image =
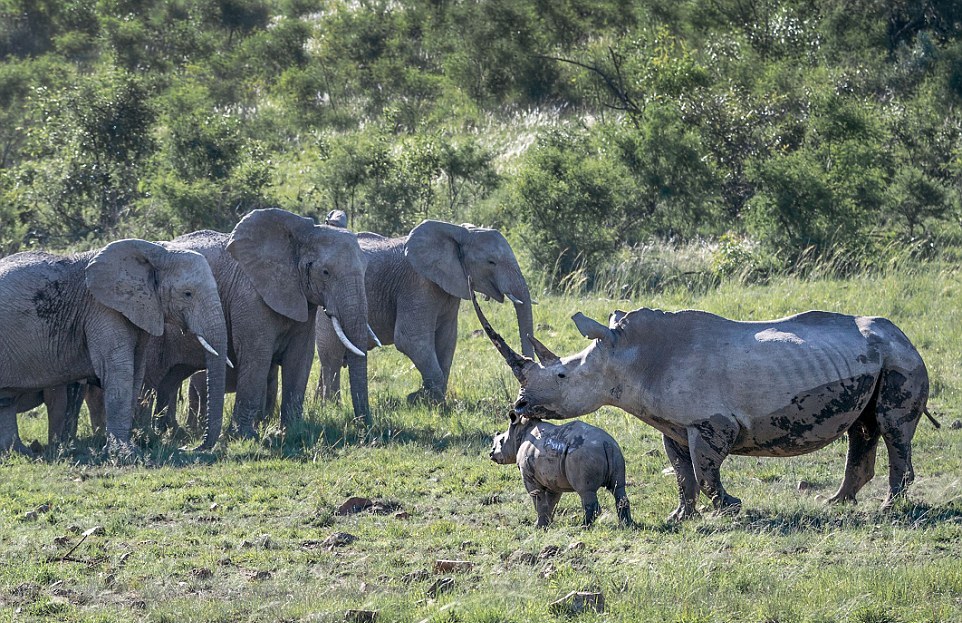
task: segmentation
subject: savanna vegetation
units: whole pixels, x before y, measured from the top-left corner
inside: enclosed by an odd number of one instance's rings
[[[539,300],[535,329],[557,352],[572,353],[585,344],[567,318],[577,309],[603,320],[614,307],[700,308],[741,319],[772,318],[812,308],[889,316],[911,337],[928,364],[933,382],[930,408],[945,425],[938,431],[923,419],[915,439],[917,483],[891,513],[876,511],[887,485],[885,451],[857,506],[824,507],[843,474],[845,443],[794,459],[729,458],[722,469],[727,486],[746,504],[741,515],[666,524],[677,494],[656,432],[607,407],[585,419],[610,431],[625,449],[636,530],[617,529],[610,498],[600,494],[606,512],[592,530],[580,531],[577,498],[565,497],[555,527],[541,533],[516,471],[487,461],[487,448],[517,385],[464,308],[447,407],[407,406],[418,375],[392,347],[371,353],[372,429],[354,423],[349,405],[307,404],[305,422],[285,435],[270,427],[260,443],[233,441],[204,456],[179,451],[182,441],[145,435],[143,464],[121,467],[105,462],[87,427],[72,446],[48,449],[40,462],[12,455],[0,461],[0,620],[131,621],[342,621],[348,609],[377,610],[381,621],[555,621],[549,603],[573,590],[602,591],[607,612],[577,615],[584,621],[926,623],[962,619],[962,431],[950,426],[962,417],[962,294],[958,260],[962,247],[962,6],[956,0],[575,0],[397,1],[281,0],[0,0],[0,252],[86,249],[126,235],[161,240],[203,227],[228,231],[247,210],[274,205],[317,218],[335,207],[349,212],[352,229],[401,235],[426,217],[496,226],[510,238]],[[381,501],[391,512],[336,516],[338,505],[354,494]],[[44,417],[20,416],[23,439],[46,439]],[[434,572],[436,559],[464,559],[473,565],[463,573]],[[492,320],[510,337],[510,311],[490,305]],[[337,531],[358,537],[353,543],[324,544]]]
[[[309,215],[345,208],[356,230],[403,233],[425,217],[492,225],[507,231],[556,282],[581,267],[593,286],[598,274],[634,259],[650,240],[707,240],[718,246],[715,274],[792,270],[800,258],[830,256],[846,269],[877,265],[907,246],[917,255],[957,240],[962,172],[962,8],[954,0],[805,0],[493,1],[183,0],[2,0],[0,27],[0,251],[92,246],[95,241],[131,235],[162,240],[198,228],[227,229],[250,209],[272,204]]]

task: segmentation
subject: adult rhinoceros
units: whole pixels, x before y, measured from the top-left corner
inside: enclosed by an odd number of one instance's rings
[[[912,481],[911,440],[926,405],[929,386],[926,366],[906,336],[890,320],[813,311],[774,321],[738,322],[693,309],[671,313],[646,308],[613,314],[607,327],[579,313],[572,317],[579,331],[594,342],[577,355],[559,358],[530,336],[541,364],[515,353],[488,323],[475,300],[475,308],[487,333],[523,385],[514,408],[519,415],[548,419],[566,419],[589,413],[605,405],[618,406],[659,430],[678,481],[680,503],[668,520],[680,520],[694,516],[699,487],[711,500],[716,511],[738,511],[741,501],[726,492],[719,478],[719,466],[727,455],[792,456],[815,451],[848,433],[849,443],[844,480],[831,501],[855,501],[856,494],[874,475],[877,442],[882,436],[888,449],[890,472],[886,508]]]

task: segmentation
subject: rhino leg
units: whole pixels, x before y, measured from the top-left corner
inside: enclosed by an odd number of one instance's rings
[[[584,518],[582,524],[583,527],[590,527],[594,521],[601,513],[601,507],[597,496],[597,492],[592,490],[578,492],[581,499],[582,505],[584,512]]]
[[[552,492],[543,490],[531,493],[537,516],[536,528],[547,528],[553,520],[555,509],[561,497],[561,493]]]
[[[725,491],[720,479],[720,467],[737,437],[739,427],[734,417],[715,414],[708,419],[688,428],[689,449],[695,473],[701,490],[710,498],[717,513],[739,512],[741,501]]]
[[[923,369],[922,373],[913,378],[894,370],[883,371],[877,406],[877,419],[879,428],[887,447],[889,462],[889,493],[882,505],[883,509],[891,506],[894,502],[914,480],[911,442],[928,396],[928,381]]]
[[[616,507],[620,525],[624,527],[629,527],[634,525],[630,512],[630,504],[625,489],[624,483],[620,483],[615,487],[611,491],[615,499]]]
[[[876,458],[877,445],[880,435],[874,404],[870,403],[866,410],[848,431],[848,447],[844,477],[839,489],[827,502],[832,503],[849,501],[855,503],[857,494],[862,487],[873,478]]]
[[[679,505],[669,516],[667,520],[671,522],[683,521],[698,515],[695,505],[699,491],[698,484],[694,471],[690,452],[667,436],[663,436],[664,446],[670,462],[674,470],[678,484],[679,498]]]

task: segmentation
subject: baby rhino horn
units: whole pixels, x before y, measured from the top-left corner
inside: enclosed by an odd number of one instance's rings
[[[542,364],[546,366],[557,362],[560,358],[534,336],[529,334],[526,337],[532,345],[535,352]]]

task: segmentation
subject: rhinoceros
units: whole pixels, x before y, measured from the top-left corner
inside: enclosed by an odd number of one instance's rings
[[[537,527],[546,527],[551,523],[556,507],[563,492],[577,492],[581,499],[584,512],[583,526],[589,527],[601,511],[596,491],[604,486],[614,495],[620,524],[627,526],[632,524],[629,502],[625,491],[626,479],[625,461],[619,445],[609,434],[601,429],[580,421],[570,422],[561,426],[533,418],[521,417],[512,411],[509,415],[510,424],[508,430],[494,438],[490,458],[498,464],[518,464],[526,490],[532,498],[537,515]]]
[[[848,452],[843,482],[829,502],[855,501],[857,492],[873,477],[878,439],[884,439],[889,455],[889,491],[882,508],[888,508],[914,479],[911,441],[923,412],[938,426],[926,409],[929,381],[924,361],[904,333],[886,318],[811,311],[772,321],[735,321],[695,309],[673,312],[642,308],[629,313],[615,311],[606,326],[577,312],[572,318],[582,335],[593,342],[580,353],[559,359],[533,336],[529,336],[541,364],[515,353],[491,327],[475,299],[474,305],[483,327],[522,385],[513,409],[520,415],[548,419],[572,418],[611,404],[628,412],[662,432],[665,450],[677,476],[679,504],[668,520],[683,520],[695,515],[699,489],[709,497],[716,512],[738,512],[742,501],[726,492],[719,477],[719,467],[728,454],[782,457],[814,452],[848,433]]]

